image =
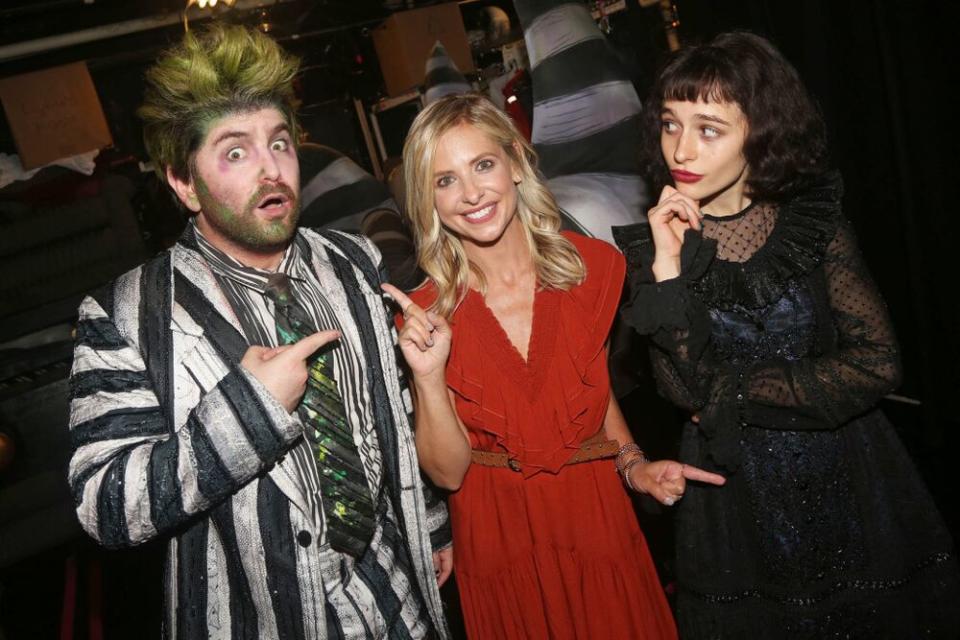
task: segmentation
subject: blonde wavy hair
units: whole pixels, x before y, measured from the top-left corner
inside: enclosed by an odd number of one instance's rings
[[[467,294],[471,272],[475,276],[481,293],[486,293],[486,280],[480,268],[470,261],[459,238],[443,226],[435,207],[434,158],[439,139],[448,131],[461,124],[472,125],[502,147],[521,177],[518,189],[517,213],[527,239],[540,288],[565,290],[582,283],[586,274],[585,264],[573,244],[560,234],[561,219],[556,201],[536,170],[537,156],[530,144],[521,136],[508,116],[486,98],[477,94],[458,94],[441,98],[424,109],[413,122],[404,145],[403,161],[406,190],[406,212],[414,233],[419,264],[437,289],[437,299],[430,309],[448,318]]]

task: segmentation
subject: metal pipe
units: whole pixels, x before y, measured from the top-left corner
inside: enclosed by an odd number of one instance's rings
[[[74,32],[45,37],[16,43],[0,47],[0,63],[52,50],[83,44],[90,42],[168,26],[180,22],[180,12],[170,12],[162,15],[136,19],[95,27]]]
[[[180,22],[183,12],[168,12],[163,14],[104,25],[78,31],[51,36],[0,46],[0,63],[56,49],[64,48],[96,41],[169,26]],[[292,0],[274,0],[269,2],[262,0],[237,0],[232,9],[237,10],[253,9]],[[209,15],[201,9],[191,8],[189,14],[192,19],[199,19]]]
[[[360,99],[353,97],[353,102],[364,141],[376,179],[379,180],[384,180],[384,175],[377,150],[374,145],[373,138],[370,131],[364,105]]]

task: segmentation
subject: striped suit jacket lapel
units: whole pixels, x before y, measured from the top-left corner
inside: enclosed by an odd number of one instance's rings
[[[174,319],[180,319],[180,328],[187,333],[195,333],[197,339],[207,342],[225,362],[240,362],[248,346],[237,318],[222,292],[209,266],[196,251],[190,248],[188,239],[188,245],[176,245],[173,251],[175,275],[174,279],[176,307]],[[302,483],[290,465],[282,462],[270,469],[269,475],[289,501],[308,517],[312,518],[312,511]]]
[[[222,292],[210,267],[197,250],[190,246],[189,239],[185,238],[186,243],[179,243],[173,247],[173,267],[176,273],[184,280],[190,283],[203,293],[202,297],[207,303],[204,309],[191,309],[190,314],[200,331],[205,333],[207,325],[204,320],[213,312],[219,317],[220,321],[225,322],[239,335],[243,335],[242,328],[226,297]]]

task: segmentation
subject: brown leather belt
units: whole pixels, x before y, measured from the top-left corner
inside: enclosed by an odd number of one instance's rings
[[[600,433],[582,442],[580,447],[565,464],[574,464],[604,458],[613,457],[617,454],[620,445],[617,441],[604,439],[604,434]],[[515,458],[510,457],[508,453],[495,452],[472,449],[471,454],[472,462],[484,466],[506,468],[519,472],[521,468],[519,461]]]

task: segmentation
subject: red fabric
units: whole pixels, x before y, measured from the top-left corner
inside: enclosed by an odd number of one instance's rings
[[[568,233],[588,267],[586,282],[570,291],[539,291],[536,295],[528,359],[525,363],[480,295],[472,290],[452,317],[453,341],[446,380],[456,396],[456,410],[468,428],[473,448],[509,453],[521,463],[521,472],[471,465],[460,490],[450,496],[456,576],[468,635],[474,639],[578,638],[607,640],[677,638],[674,623],[630,501],[610,459],[562,466],[582,442],[600,431],[610,392],[604,344],[618,305],[624,274],[624,258],[608,243]],[[411,295],[421,307],[430,304],[433,290],[424,288]]]
[[[97,557],[92,557],[89,562],[88,589],[88,640],[103,640],[103,587],[101,563]]]
[[[64,573],[65,577],[64,584],[64,593],[61,614],[60,634],[59,636],[60,640],[72,640],[74,637],[74,630],[76,611],[77,583],[77,576],[76,555],[71,555],[66,558]]]

